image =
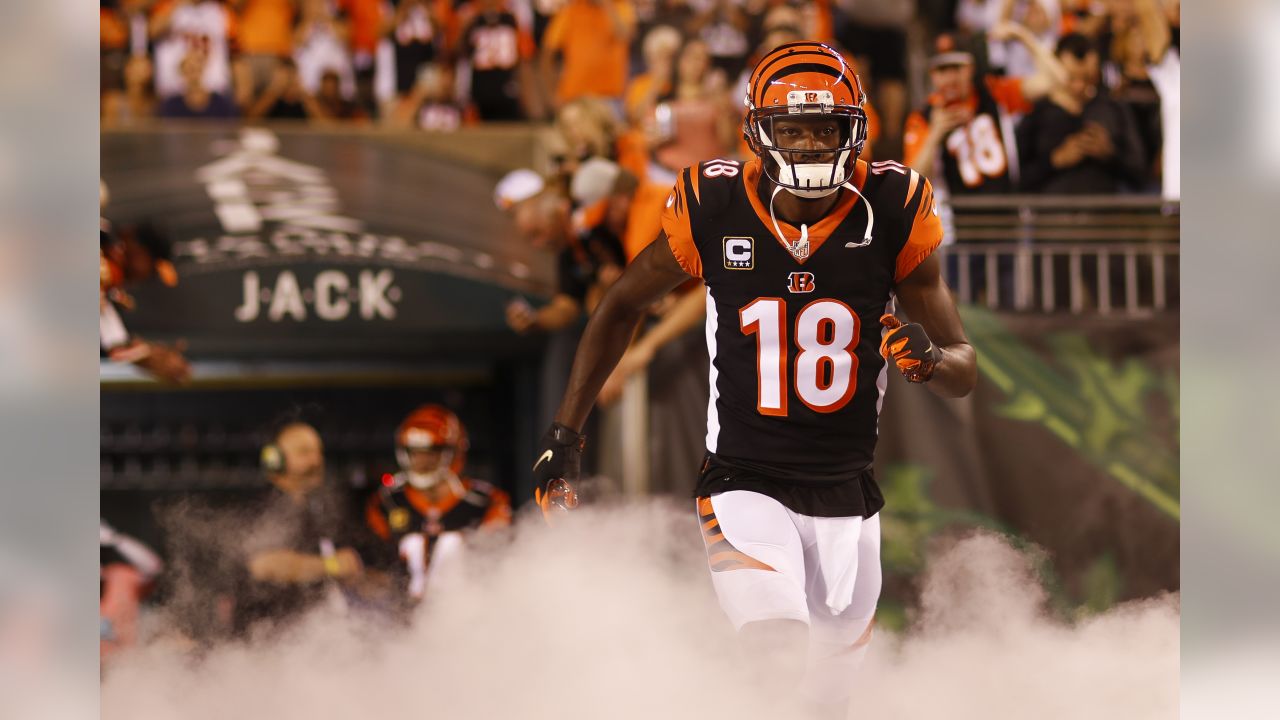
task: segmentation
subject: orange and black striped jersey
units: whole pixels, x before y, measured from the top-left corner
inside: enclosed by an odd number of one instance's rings
[[[942,230],[929,180],[897,163],[858,161],[851,181],[868,201],[843,188],[836,206],[823,220],[803,229],[807,242],[799,243],[803,230],[778,220],[783,238],[775,236],[761,163],[714,160],[683,170],[663,212],[662,223],[673,254],[686,271],[705,280],[707,296],[707,340],[711,364],[706,444],[710,455],[696,491],[701,497],[737,488],[767,493],[798,513],[816,516],[871,515],[883,504],[870,473],[882,395],[886,386],[885,363],[878,350],[882,335],[878,319],[888,308],[895,287],[941,244]]]
[[[509,525],[511,516],[511,504],[507,493],[486,482],[461,478],[455,483],[443,482],[436,488],[421,490],[405,482],[402,474],[395,476],[390,486],[384,484],[369,496],[365,509],[366,524],[380,539],[397,542],[408,533],[424,533],[432,537],[442,532],[479,527],[499,527]]]
[[[988,76],[974,85],[973,92],[967,102],[973,111],[972,119],[947,133],[939,148],[947,190],[953,195],[983,193],[1007,194],[1015,191],[1014,175],[1011,171],[1011,159],[1007,148],[1002,120],[1004,115],[1029,112],[1030,108],[1023,95],[1019,78]],[[908,115],[904,131],[904,163],[913,165],[929,132],[932,104]]]

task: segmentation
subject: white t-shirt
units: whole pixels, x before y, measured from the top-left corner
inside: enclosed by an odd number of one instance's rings
[[[207,49],[208,57],[202,79],[206,89],[213,93],[230,94],[231,80],[228,36],[230,25],[227,6],[218,2],[206,1],[194,4],[175,7],[172,12],[169,30],[156,45],[154,62],[155,88],[159,99],[182,94],[186,87],[180,71],[181,61],[191,49],[201,47]]]

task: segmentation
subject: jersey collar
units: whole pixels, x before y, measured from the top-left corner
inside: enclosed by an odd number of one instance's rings
[[[757,157],[744,165],[742,174],[746,194],[751,205],[761,222],[790,255],[790,241],[800,237],[801,233],[800,229],[779,218],[777,222],[785,237],[779,238],[774,234],[768,210],[759,196],[758,188],[762,174],[762,161]],[[817,252],[820,247],[843,222],[859,198],[853,193],[841,188],[841,197],[835,207],[821,220],[808,228],[808,236],[811,250],[806,258],[795,260],[802,265]],[[866,161],[857,159],[851,183],[861,191],[867,178],[868,168]]]

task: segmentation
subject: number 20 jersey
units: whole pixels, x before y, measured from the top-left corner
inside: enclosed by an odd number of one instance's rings
[[[768,494],[799,513],[818,516],[871,515],[883,504],[870,472],[877,435],[879,410],[886,383],[886,365],[878,350],[881,338],[880,316],[890,307],[892,290],[939,246],[943,235],[929,180],[898,164],[857,162],[852,180],[867,202],[843,187],[837,205],[820,221],[807,228],[808,247],[793,251],[787,246],[801,237],[801,229],[777,220],[784,239],[775,236],[759,159],[740,165],[734,161],[712,160],[683,170],[663,212],[662,224],[673,254],[686,271],[705,280],[707,296],[706,336],[711,363],[706,444],[709,453],[697,491],[700,495],[744,488]],[[870,242],[866,241],[869,202],[873,212]]]

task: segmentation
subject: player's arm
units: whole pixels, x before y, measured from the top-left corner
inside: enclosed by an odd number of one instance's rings
[[[973,390],[977,379],[976,352],[969,343],[955,304],[941,274],[941,264],[936,255],[930,255],[896,285],[895,291],[900,305],[912,322],[919,324],[927,335],[926,339],[940,355],[934,362],[932,373],[926,384],[936,394],[946,397],[963,397]],[[904,326],[886,336],[887,344],[892,345],[896,333],[901,334],[908,326]]]
[[[566,392],[554,422],[576,432],[580,431],[601,388],[628,346],[638,324],[649,306],[690,277],[676,259],[667,241],[666,232],[660,232],[658,238],[640,253],[605,294],[586,327],[576,353]]]

